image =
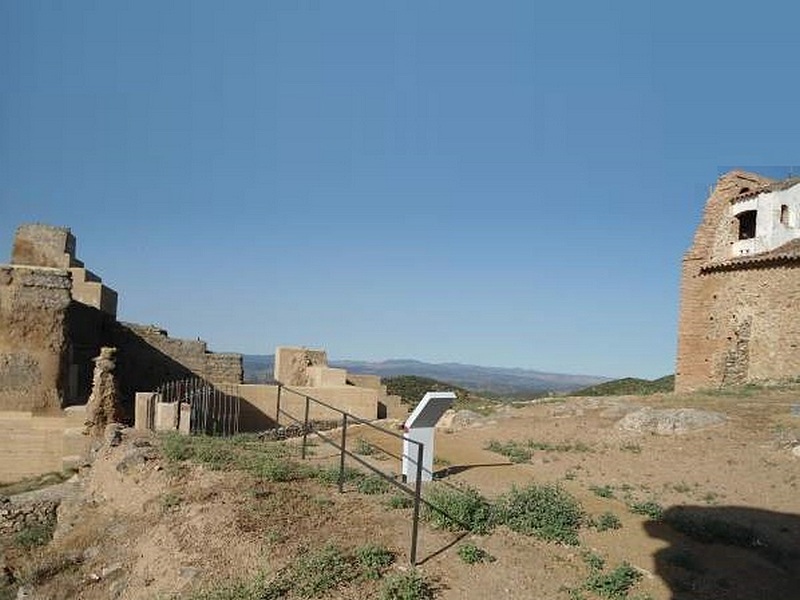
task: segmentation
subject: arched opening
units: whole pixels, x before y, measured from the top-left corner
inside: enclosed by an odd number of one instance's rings
[[[780,212],[780,223],[785,226],[789,227],[789,206],[785,205],[781,205]]]

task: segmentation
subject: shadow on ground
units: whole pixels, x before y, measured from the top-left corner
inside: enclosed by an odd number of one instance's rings
[[[671,588],[673,600],[709,600],[713,599],[740,600],[798,600],[800,596],[800,514],[789,514],[744,507],[679,506],[668,509],[660,520],[648,521],[644,527],[650,536],[667,541],[669,546],[655,553],[656,573]]]

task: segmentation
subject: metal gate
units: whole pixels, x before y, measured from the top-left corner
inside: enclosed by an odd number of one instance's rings
[[[235,387],[217,386],[199,377],[168,382],[159,387],[157,391],[161,396],[161,401],[168,403],[177,402],[179,407],[183,404],[188,404],[190,408],[189,415],[189,429],[192,434],[200,434],[220,436],[229,436],[238,434],[241,398],[234,393]],[[182,410],[177,410],[179,421]],[[179,430],[181,425],[180,420],[178,424]]]

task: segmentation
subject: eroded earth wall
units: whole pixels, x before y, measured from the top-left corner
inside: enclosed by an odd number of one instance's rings
[[[67,390],[68,380],[66,319],[70,300],[70,276],[66,270],[9,266],[1,266],[0,271],[0,410],[14,410],[43,412],[59,410]]]

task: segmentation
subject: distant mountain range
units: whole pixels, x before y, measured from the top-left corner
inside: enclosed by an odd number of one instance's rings
[[[383,377],[392,377],[402,375],[414,375],[451,383],[478,393],[495,396],[541,395],[550,392],[564,393],[609,381],[610,378],[593,376],[553,373],[517,368],[490,367],[455,363],[428,363],[411,359],[395,359],[378,362],[358,361],[353,360],[331,361],[330,367],[344,368],[349,372],[357,374],[371,374]],[[245,380],[251,382],[271,381],[273,375],[274,355],[244,355]]]

